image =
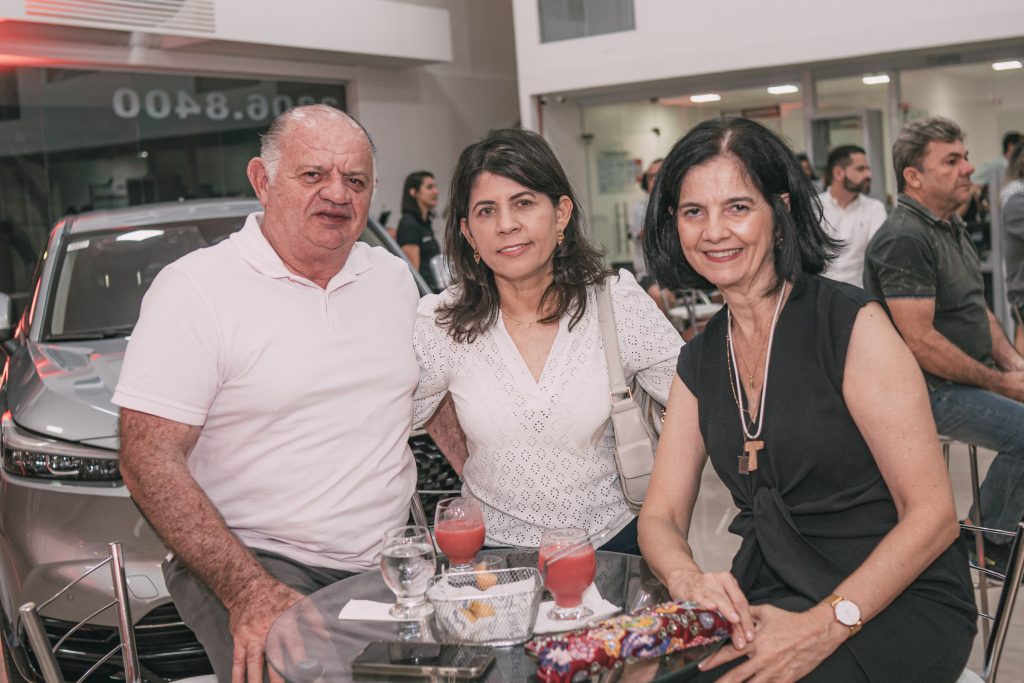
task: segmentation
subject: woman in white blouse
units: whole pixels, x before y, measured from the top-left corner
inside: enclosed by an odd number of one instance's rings
[[[422,298],[414,338],[422,374],[415,404],[415,423],[428,422],[446,393],[451,392],[470,456],[463,467],[464,494],[478,498],[485,513],[488,546],[537,546],[543,530],[574,526],[597,532],[627,510],[614,462],[607,371],[596,307],[595,286],[608,276],[627,382],[639,373],[640,383],[657,401],[666,402],[682,339],[627,270],[612,276],[587,238],[584,215],[562,168],[544,139],[528,130],[494,130],[462,152],[451,180],[445,249],[456,283],[440,294]],[[619,523],[605,549],[638,553],[635,519]]]

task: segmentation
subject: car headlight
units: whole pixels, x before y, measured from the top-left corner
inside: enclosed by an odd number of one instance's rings
[[[106,483],[115,485],[121,482],[117,456],[114,452],[51,439],[27,432],[15,425],[9,411],[2,417],[2,466],[4,471],[14,476],[61,481],[71,483]]]

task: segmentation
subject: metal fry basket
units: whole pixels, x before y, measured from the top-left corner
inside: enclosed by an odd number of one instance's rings
[[[484,644],[501,647],[523,643],[531,637],[541,598],[543,583],[539,571],[531,566],[487,571],[450,572],[432,578],[425,595],[434,608],[434,628],[439,641]]]

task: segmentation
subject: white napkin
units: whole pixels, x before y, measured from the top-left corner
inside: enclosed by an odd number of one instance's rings
[[[548,613],[555,606],[553,601],[542,602],[539,607],[538,615],[534,629],[534,634],[555,633],[562,632],[580,628],[592,622],[605,619],[618,613],[622,609],[602,597],[596,585],[592,583],[583,594],[583,605],[590,608],[594,614],[578,620],[568,621],[554,620],[548,617]]]
[[[398,621],[399,619],[390,615],[389,611],[394,603],[386,603],[367,600],[352,599],[345,604],[339,614],[338,618],[342,620]]]

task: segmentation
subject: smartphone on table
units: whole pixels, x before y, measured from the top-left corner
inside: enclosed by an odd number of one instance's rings
[[[359,673],[422,677],[427,676],[439,676],[459,678],[477,678],[483,674],[494,659],[494,648],[478,645],[385,641],[373,641],[352,661],[352,672]]]

